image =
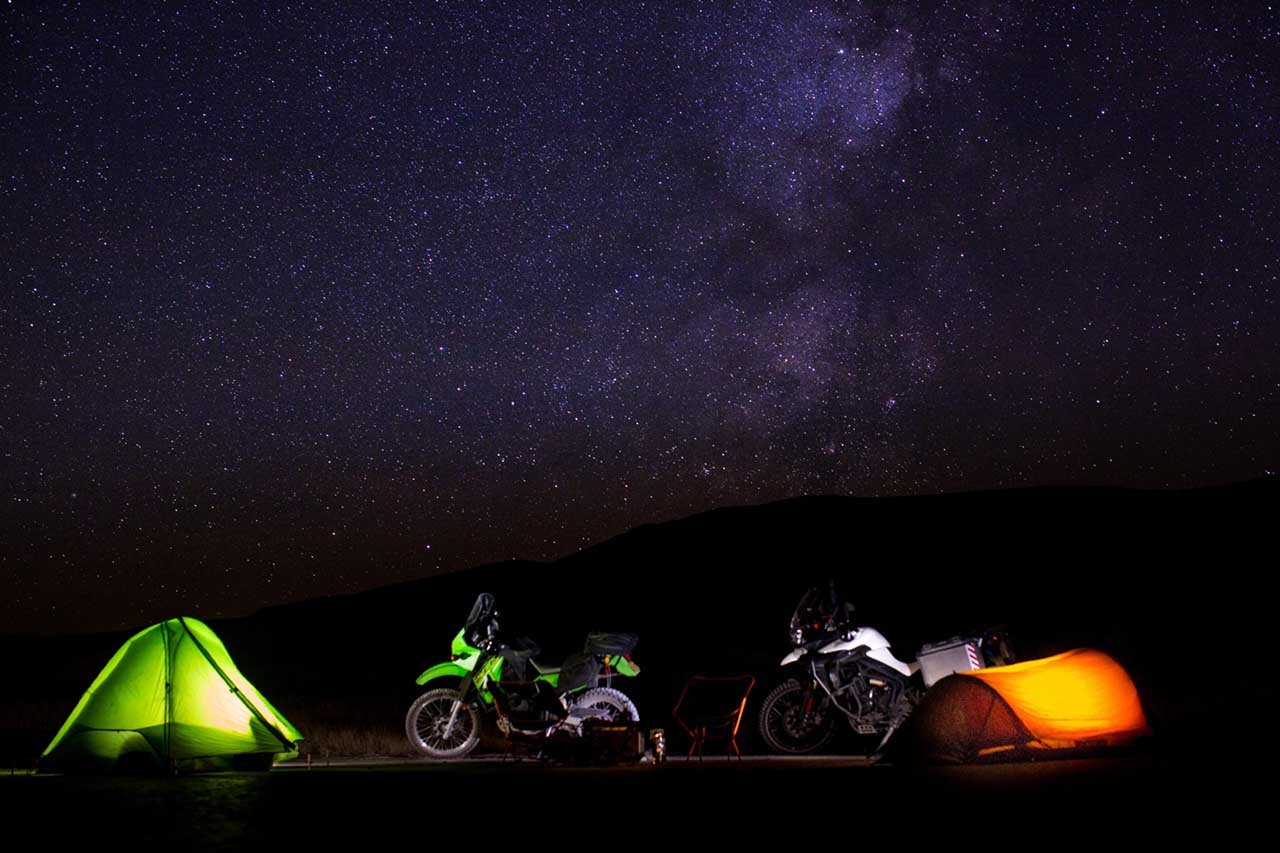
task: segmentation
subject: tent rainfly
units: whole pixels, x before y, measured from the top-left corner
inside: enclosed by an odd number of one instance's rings
[[[179,617],[145,628],[126,642],[98,675],[42,755],[41,766],[47,769],[103,771],[158,769],[205,770],[231,768],[268,768],[272,761],[295,757],[302,736],[238,670],[220,639],[203,623],[191,617]]]
[[[1091,649],[1075,649],[1052,657],[951,675],[936,683],[913,714],[903,743],[915,758],[946,762],[964,762],[1004,757],[1042,755],[1127,745],[1150,733],[1135,685],[1120,664],[1103,652]]]

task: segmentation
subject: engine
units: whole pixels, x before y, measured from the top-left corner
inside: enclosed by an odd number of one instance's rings
[[[835,702],[850,718],[851,723],[860,733],[869,734],[886,727],[898,716],[902,702],[907,690],[907,683],[900,673],[863,655],[827,661],[818,674],[824,678]]]

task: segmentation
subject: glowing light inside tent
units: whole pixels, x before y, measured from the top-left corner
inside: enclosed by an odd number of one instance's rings
[[[128,640],[102,670],[44,752],[43,758],[58,763],[111,767],[123,752],[147,751],[160,766],[255,754],[284,758],[296,754],[296,744],[303,737],[237,669],[219,638],[205,624],[191,617],[178,617],[149,627]]]
[[[1135,685],[1122,667],[1106,653],[1091,649],[1077,649],[1050,657],[1006,666],[966,672],[964,676],[981,680],[998,693],[1032,734],[1046,745],[1053,746],[1072,744],[1093,739],[1113,741],[1119,737],[1146,734],[1149,729]]]

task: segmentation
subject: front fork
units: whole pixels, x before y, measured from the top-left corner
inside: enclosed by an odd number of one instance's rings
[[[453,728],[456,722],[459,711],[464,703],[460,698],[454,702],[449,718],[442,736],[446,740],[451,736]]]
[[[475,672],[471,671],[460,683],[458,691],[458,697],[454,702],[442,737],[446,739],[450,737],[460,711],[467,702],[467,697],[475,681]]]

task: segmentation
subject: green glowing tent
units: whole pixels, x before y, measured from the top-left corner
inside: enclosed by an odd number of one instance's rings
[[[44,752],[41,762],[43,768],[69,770],[210,769],[268,767],[272,761],[296,756],[301,735],[237,669],[220,639],[203,623],[191,617],[178,617],[146,628],[127,641],[102,670]]]

